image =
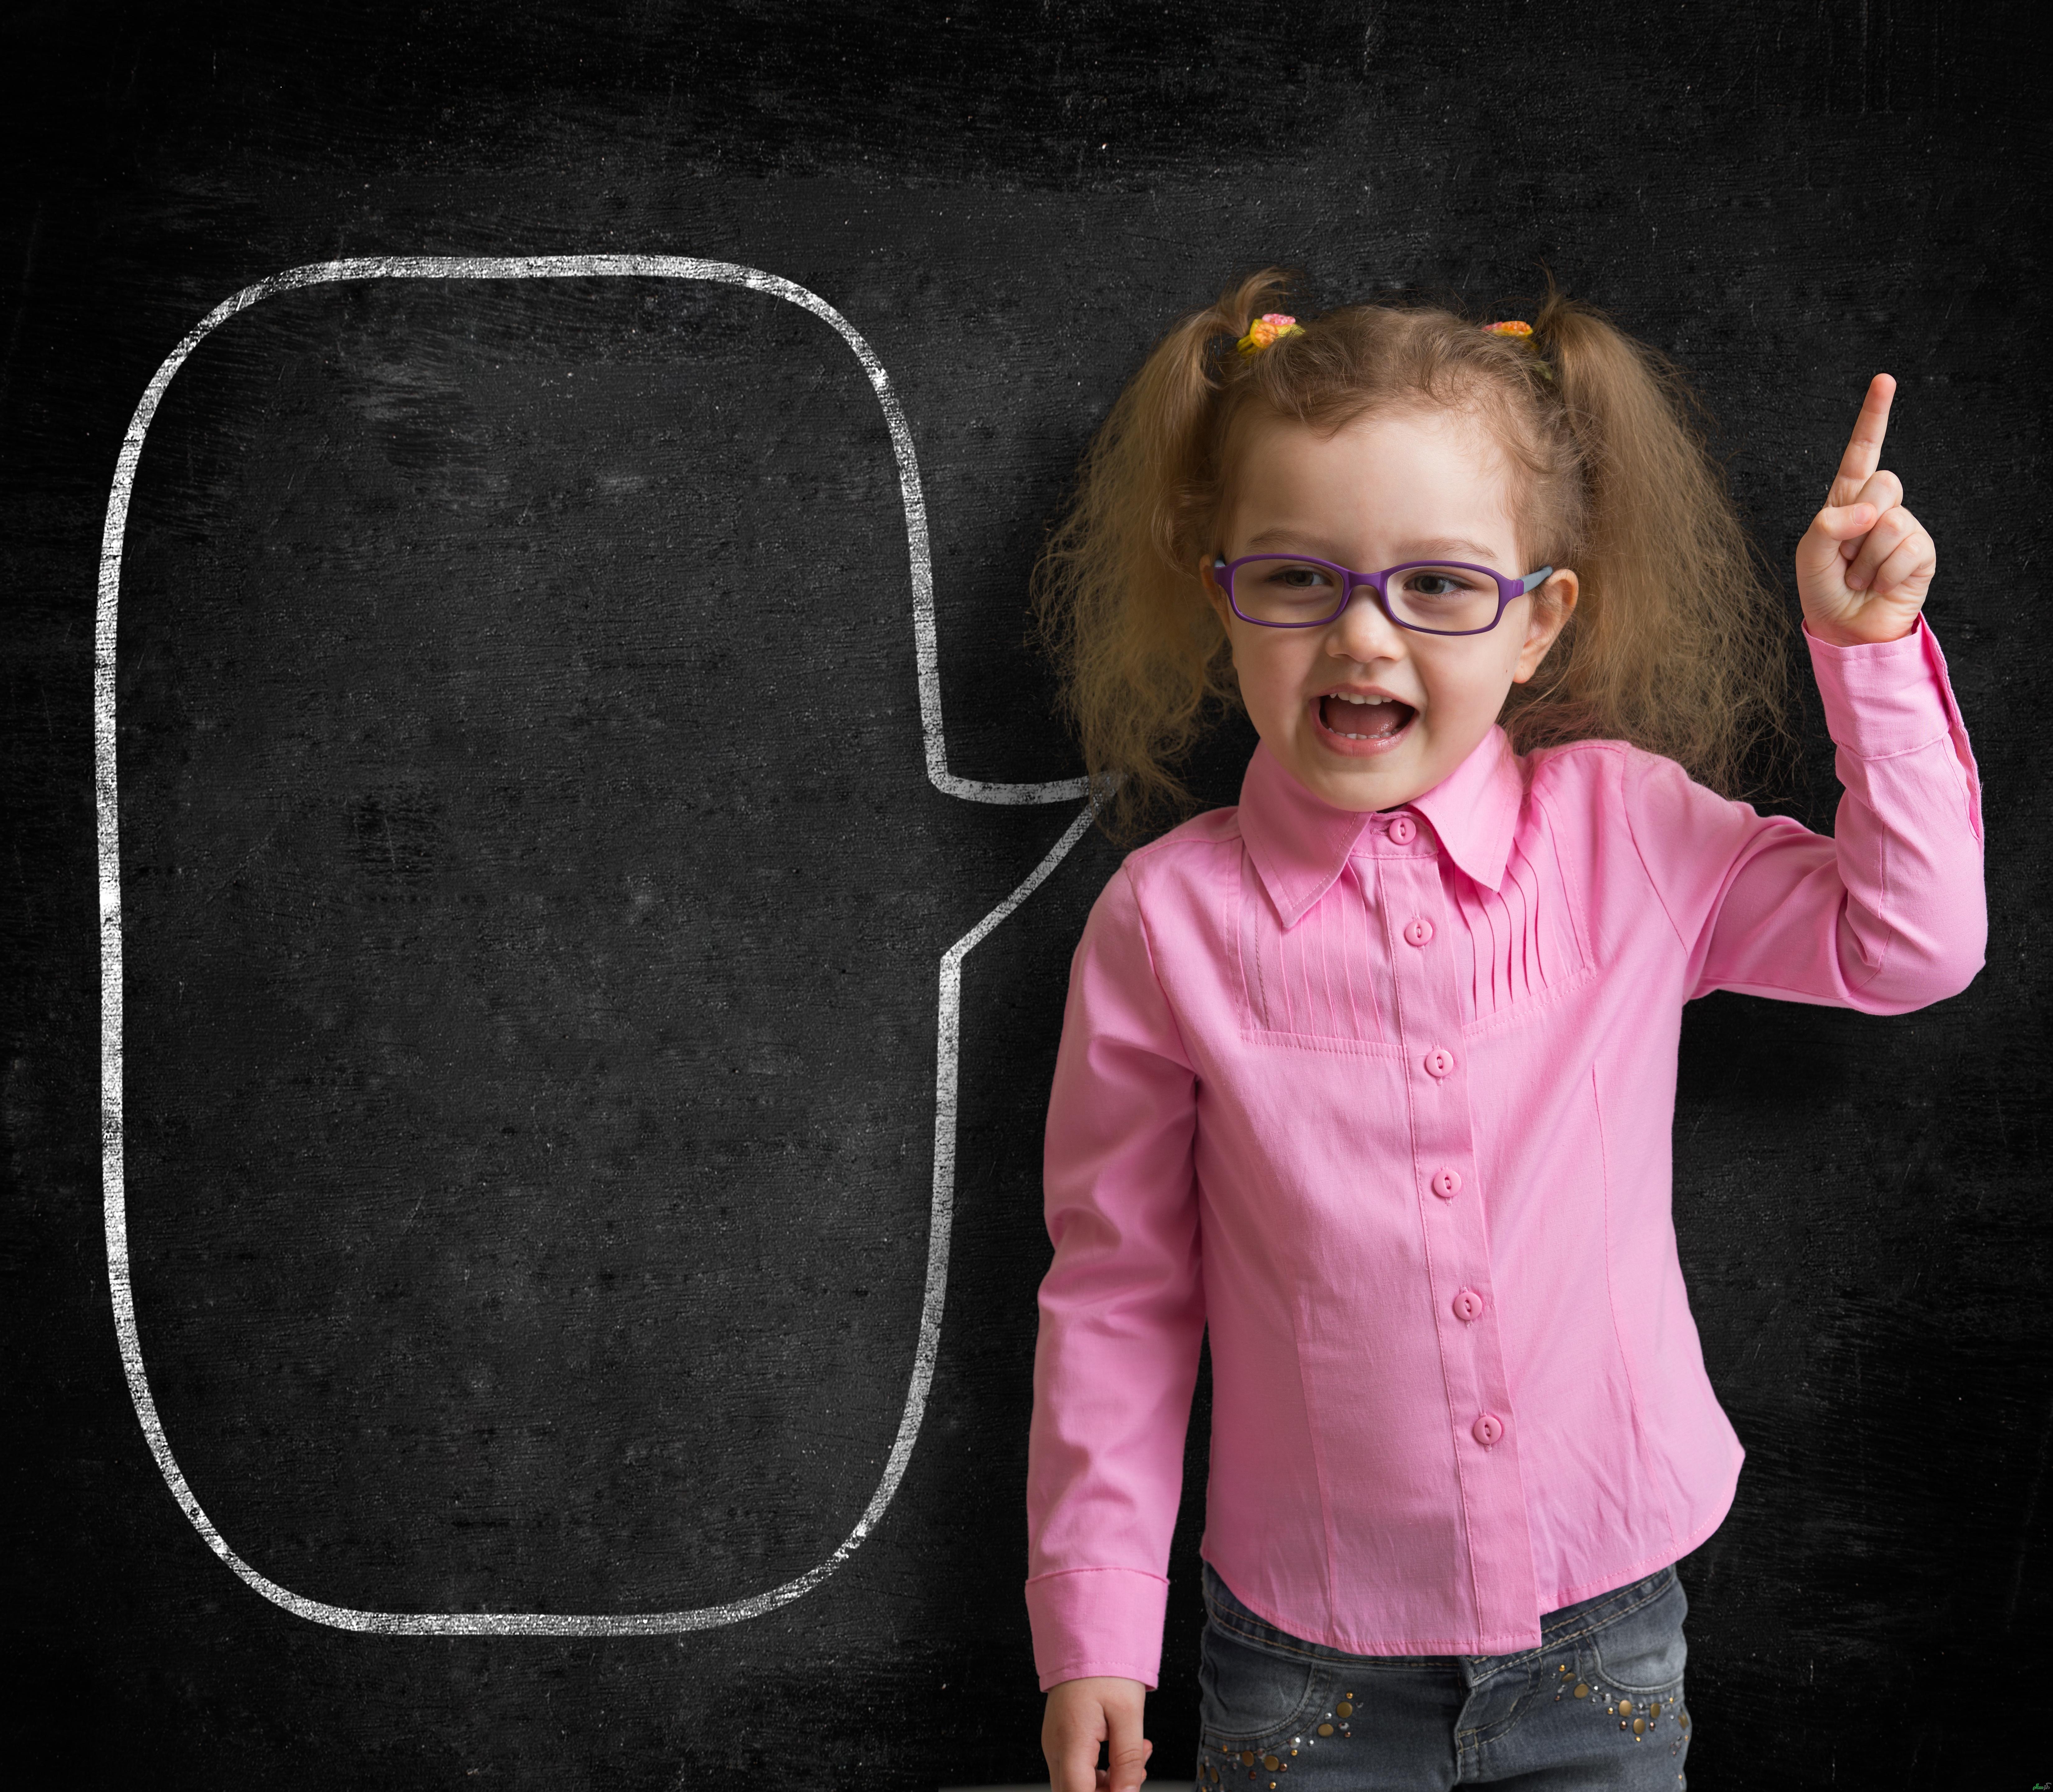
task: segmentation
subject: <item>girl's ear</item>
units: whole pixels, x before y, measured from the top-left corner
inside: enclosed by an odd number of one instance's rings
[[[1572,616],[1579,597],[1579,577],[1572,570],[1558,568],[1533,595],[1526,632],[1512,678],[1516,684],[1529,682]]]
[[[1216,581],[1214,569],[1215,556],[1207,554],[1200,556],[1199,563],[1199,578],[1207,599],[1223,628],[1230,634],[1231,611],[1223,591]]]

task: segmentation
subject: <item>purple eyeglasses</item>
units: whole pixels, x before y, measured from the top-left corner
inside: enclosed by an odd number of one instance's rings
[[[1330,623],[1344,611],[1358,588],[1368,586],[1392,623],[1416,632],[1447,635],[1475,635],[1494,629],[1507,605],[1542,584],[1555,571],[1550,565],[1519,578],[1504,576],[1487,567],[1448,560],[1411,561],[1368,573],[1304,556],[1258,553],[1227,562],[1215,556],[1212,570],[1235,614],[1247,623],[1270,627],[1306,627]]]

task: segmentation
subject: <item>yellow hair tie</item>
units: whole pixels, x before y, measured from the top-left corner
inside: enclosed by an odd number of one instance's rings
[[[1241,356],[1250,359],[1282,337],[1305,332],[1292,316],[1268,312],[1250,324],[1248,332],[1236,344]]]
[[[1533,366],[1550,384],[1555,381],[1554,371],[1541,354],[1533,327],[1529,322],[1514,320],[1491,323],[1482,326],[1483,332],[1499,336],[1531,352]]]

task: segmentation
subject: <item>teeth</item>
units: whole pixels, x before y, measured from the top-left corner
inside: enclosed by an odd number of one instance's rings
[[[1358,705],[1373,705],[1387,704],[1393,700],[1380,696],[1363,696],[1344,692],[1334,692],[1329,695]]]

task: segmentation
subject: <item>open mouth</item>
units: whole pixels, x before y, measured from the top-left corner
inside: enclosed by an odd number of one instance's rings
[[[1381,697],[1356,698],[1331,693],[1317,701],[1317,712],[1321,726],[1326,731],[1346,740],[1372,744],[1392,741],[1404,731],[1418,714],[1415,708],[1394,698]]]

